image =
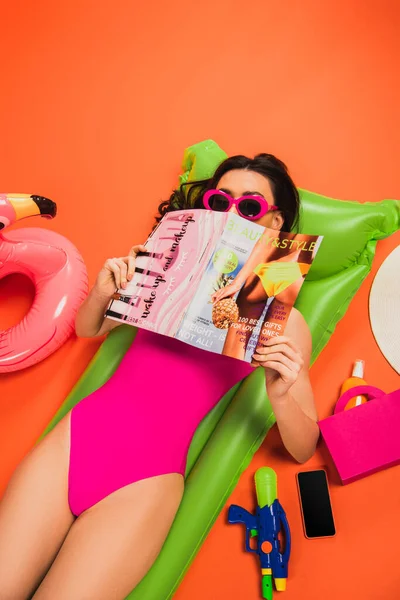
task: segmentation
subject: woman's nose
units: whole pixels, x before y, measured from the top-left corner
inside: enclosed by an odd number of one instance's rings
[[[229,210],[228,211],[228,212],[236,214],[240,214],[238,212],[235,204],[232,204]]]

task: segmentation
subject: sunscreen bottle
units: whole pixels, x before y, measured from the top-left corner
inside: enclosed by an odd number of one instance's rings
[[[355,361],[352,373],[352,376],[345,380],[342,386],[341,391],[341,395],[352,388],[363,385],[367,385],[367,382],[363,379],[364,375],[364,361],[359,359]],[[365,403],[368,401],[367,397],[362,395],[358,395],[351,399],[346,405],[344,409],[345,411]]]

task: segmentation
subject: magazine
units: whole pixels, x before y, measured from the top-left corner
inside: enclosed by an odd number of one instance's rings
[[[151,234],[145,244],[147,251],[137,256],[134,276],[125,289],[120,289],[113,297],[105,315],[109,318],[175,338],[202,349],[250,362],[255,349],[273,336],[283,335],[290,312],[322,241],[322,236],[288,233],[263,227],[232,213],[197,209],[168,212]]]

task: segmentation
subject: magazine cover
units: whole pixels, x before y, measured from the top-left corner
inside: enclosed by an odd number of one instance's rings
[[[257,346],[262,345],[271,337],[283,334],[290,312],[322,241],[323,237],[283,232],[262,227],[235,214],[196,209],[170,212],[164,216],[145,244],[147,251],[136,258],[135,273],[125,290],[117,290],[106,312],[107,317],[178,339],[197,347],[250,362]]]

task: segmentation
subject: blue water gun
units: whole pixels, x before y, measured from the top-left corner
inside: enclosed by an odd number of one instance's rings
[[[246,536],[245,547],[246,551],[256,553],[260,558],[262,578],[262,589],[263,599],[272,600],[273,589],[272,584],[273,578],[277,591],[284,591],[286,587],[286,581],[288,574],[288,563],[291,545],[290,531],[286,515],[277,498],[277,477],[275,471],[268,467],[261,467],[255,474],[255,482],[258,506],[255,515],[236,505],[231,505],[228,514],[228,522],[232,524],[239,523],[246,525]],[[250,537],[257,537],[257,549],[252,549],[250,545]],[[278,535],[283,532],[285,540],[285,546],[282,554],[281,550],[281,543]]]

